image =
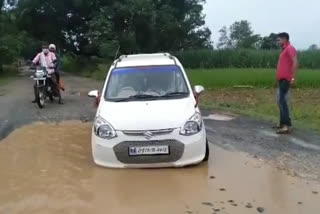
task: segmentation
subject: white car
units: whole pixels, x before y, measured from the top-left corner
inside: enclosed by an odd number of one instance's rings
[[[92,131],[92,149],[94,162],[101,166],[113,168],[147,168],[170,167],[181,167],[200,163],[208,160],[209,150],[204,123],[197,102],[197,98],[205,89],[201,86],[195,86],[193,91],[183,67],[178,59],[166,53],[159,54],[143,54],[122,56],[113,62],[108,74],[101,94],[97,90],[89,92],[89,97],[95,97],[99,99],[97,111]]]

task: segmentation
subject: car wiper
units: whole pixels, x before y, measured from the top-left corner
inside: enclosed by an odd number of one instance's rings
[[[190,94],[187,92],[172,92],[168,93],[160,97],[165,97],[163,98],[169,97],[182,96],[186,96]]]
[[[144,94],[140,94],[136,95],[130,96],[126,98],[120,99],[115,100],[115,102],[122,102],[135,100],[144,99],[155,99],[159,98],[159,96]]]

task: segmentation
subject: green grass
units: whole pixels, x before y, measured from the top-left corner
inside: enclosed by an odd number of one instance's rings
[[[15,79],[18,74],[18,69],[14,66],[3,66],[3,68],[1,72],[0,73],[0,86],[6,85],[7,84]]]
[[[232,87],[238,85],[247,85],[259,88],[269,88],[274,86],[276,78],[276,73],[275,69],[239,69],[236,68],[232,69],[187,69],[189,78],[193,85],[202,85],[209,89]],[[297,78],[297,83],[296,87],[301,88],[315,88],[320,87],[320,70],[314,70],[302,69],[304,70],[299,70]]]
[[[0,75],[0,86],[6,85],[15,79],[14,77],[8,76],[4,76]]]
[[[200,69],[187,69],[190,80],[193,85],[203,85],[208,89],[201,100],[201,106],[206,107],[213,108],[251,116],[257,118],[261,118],[277,122],[279,117],[279,111],[276,103],[275,76],[276,76],[275,69],[212,69],[208,70]],[[294,124],[303,127],[309,128],[320,131],[320,70],[311,70],[303,69],[298,71],[297,84],[292,91],[291,108]],[[252,88],[233,88],[238,85],[253,86]]]
[[[251,89],[218,88],[208,91],[201,97],[201,105],[204,107],[217,109],[264,119],[269,120],[277,123],[279,119],[279,113],[276,101],[276,90],[271,88],[269,89],[259,88]],[[292,118],[295,126],[306,128],[310,128],[315,130],[320,131],[320,88],[303,88],[301,89],[293,89],[291,96],[290,106]]]

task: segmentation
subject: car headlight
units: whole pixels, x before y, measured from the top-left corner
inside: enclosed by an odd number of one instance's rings
[[[198,133],[202,130],[203,124],[201,115],[198,113],[197,113],[191,117],[184,125],[180,132],[181,135],[190,136]]]
[[[117,137],[117,135],[115,129],[106,121],[102,118],[101,117],[97,117],[94,122],[94,131],[96,135],[96,136],[100,137],[104,139],[111,139]]]

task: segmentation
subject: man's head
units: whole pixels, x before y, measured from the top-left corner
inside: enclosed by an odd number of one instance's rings
[[[289,42],[290,38],[289,34],[284,32],[283,33],[279,33],[277,38],[278,44],[282,47],[283,47]]]
[[[50,44],[49,47],[50,52],[51,52],[55,53],[56,51],[56,46],[54,44]]]
[[[42,51],[46,56],[49,52],[49,48],[48,44],[43,44],[42,47]]]

